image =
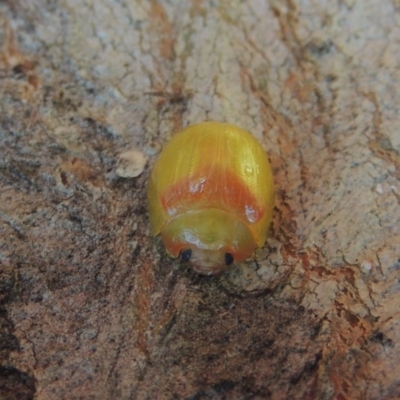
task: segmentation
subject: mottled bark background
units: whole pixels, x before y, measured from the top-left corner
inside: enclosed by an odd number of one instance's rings
[[[400,342],[400,2],[396,0],[251,0],[247,1],[113,0],[1,0],[0,11],[0,399],[362,399],[400,399]],[[150,236],[146,204],[146,185],[150,168],[163,144],[182,126],[206,120],[228,121],[249,130],[263,143],[272,163],[278,194],[270,240],[254,259],[212,278],[200,277],[166,254],[159,240]],[[133,179],[119,176],[120,154],[134,149],[148,160],[143,172]]]

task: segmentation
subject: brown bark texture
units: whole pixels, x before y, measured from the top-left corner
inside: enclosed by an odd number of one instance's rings
[[[41,0],[2,0],[0,6],[0,400],[29,399],[396,399],[400,398],[400,14],[399,0],[251,0],[247,1]],[[167,255],[159,239],[151,237],[146,202],[146,187],[150,169],[162,147],[179,128],[206,120],[226,121],[248,130],[264,145],[272,165],[278,193],[269,242],[250,260],[214,277],[201,277]]]

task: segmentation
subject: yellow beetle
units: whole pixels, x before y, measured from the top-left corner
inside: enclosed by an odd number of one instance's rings
[[[167,251],[174,257],[180,256],[185,261],[189,261],[196,272],[209,275],[217,273],[235,261],[239,263],[249,257],[255,249],[265,243],[274,205],[274,185],[271,169],[265,152],[259,143],[250,133],[230,124],[214,122],[206,122],[190,126],[173,136],[164,148],[155,164],[151,174],[148,189],[149,214],[153,235],[160,234]]]

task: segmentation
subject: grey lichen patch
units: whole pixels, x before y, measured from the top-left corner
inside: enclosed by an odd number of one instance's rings
[[[75,151],[79,152],[85,150],[84,145],[82,139],[82,131],[77,126],[71,125],[73,126],[56,126],[52,132],[54,136],[57,143],[62,146],[71,151]]]
[[[144,151],[147,155],[152,156],[157,155],[161,150],[161,144],[155,141],[151,141],[145,144]]]
[[[334,281],[329,280],[327,281],[323,281],[319,283],[315,283],[312,292],[305,296],[303,300],[302,304],[305,308],[315,310],[328,309],[332,306],[338,290],[337,283]]]
[[[270,238],[264,247],[256,250],[251,258],[241,264],[230,267],[222,274],[221,281],[226,289],[233,293],[242,294],[246,293],[253,294],[270,293],[277,290],[280,286],[285,285],[289,275],[291,274],[294,266],[295,260],[287,259],[282,255],[281,250],[282,245],[276,240]]]

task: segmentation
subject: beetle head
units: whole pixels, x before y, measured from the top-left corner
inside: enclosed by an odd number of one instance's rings
[[[201,274],[212,275],[220,272],[234,262],[240,262],[249,257],[255,249],[256,244],[250,231],[245,224],[223,211],[215,209],[207,209],[183,214],[174,219],[167,224],[161,232],[161,236],[165,246],[169,253],[175,257],[181,256],[182,260],[190,263],[195,271]]]
[[[191,248],[185,249],[181,251],[181,259],[186,262],[190,262],[193,268],[197,273],[205,275],[213,275],[219,273],[234,262],[234,257],[232,253],[214,250],[210,250],[194,247],[193,249]]]

